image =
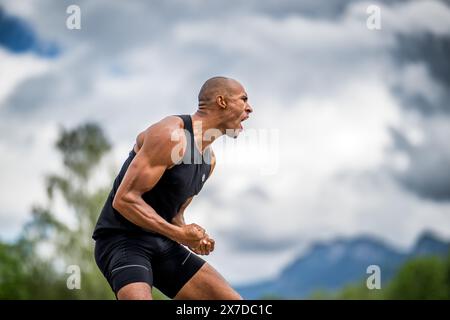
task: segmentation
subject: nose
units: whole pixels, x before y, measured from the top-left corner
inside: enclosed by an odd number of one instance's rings
[[[252,113],[253,111],[253,109],[250,104],[247,103],[246,105],[246,109],[245,109],[247,113]]]

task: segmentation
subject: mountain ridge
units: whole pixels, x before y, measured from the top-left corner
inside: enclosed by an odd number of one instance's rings
[[[442,255],[447,254],[450,247],[450,242],[442,239],[434,233],[427,231],[421,234],[409,250],[401,251],[383,240],[369,235],[361,235],[351,238],[337,238],[330,241],[313,243],[305,253],[298,256],[282,269],[278,276],[252,284],[236,287],[237,291],[246,299],[257,299],[267,296],[274,296],[286,298],[306,298],[316,290],[321,289],[334,292],[349,283],[366,279],[369,276],[366,272],[369,265],[378,265],[381,270],[382,281],[389,281],[405,260],[424,255]]]

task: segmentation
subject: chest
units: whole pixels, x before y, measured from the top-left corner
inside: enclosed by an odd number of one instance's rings
[[[185,198],[196,195],[200,192],[209,176],[211,165],[202,163],[204,164],[183,164],[177,165],[170,169],[166,170],[160,180],[161,186],[165,188],[171,195],[176,197]]]

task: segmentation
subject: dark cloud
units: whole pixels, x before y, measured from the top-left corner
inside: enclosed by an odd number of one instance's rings
[[[90,73],[94,71],[94,68],[78,68],[75,64],[71,68],[67,68],[65,73],[62,73],[57,70],[50,71],[44,75],[32,78],[18,85],[17,94],[13,94],[4,103],[4,108],[0,110],[0,114],[7,116],[32,117],[46,108],[56,105],[58,109],[64,109],[70,103],[80,98],[80,92],[87,94],[91,93],[95,84],[90,78]],[[66,110],[66,112],[73,112],[77,111],[72,108],[72,110]],[[26,92],[26,94],[21,93]]]
[[[201,2],[193,0],[191,1],[176,2],[175,6],[173,4],[173,2],[168,1],[170,8],[175,7],[185,9],[186,14],[192,17],[201,17],[205,17],[205,13],[209,13],[212,17],[215,14],[236,14],[248,12],[264,14],[279,18],[295,15],[307,16],[312,18],[332,20],[341,17],[350,5],[357,3],[367,3],[367,0],[328,0],[324,1],[310,0],[296,1],[298,0],[281,0],[277,1],[267,0],[250,0],[246,1],[234,0],[229,0],[225,7],[221,1],[215,1]],[[395,4],[408,2],[411,0],[379,0],[375,3]]]
[[[408,160],[407,170],[393,173],[398,182],[409,190],[422,197],[437,201],[450,201],[450,146],[448,139],[450,132],[450,36],[434,34],[430,32],[423,32],[409,35],[401,34],[397,36],[397,43],[392,55],[400,73],[406,70],[423,70],[423,72],[405,72],[405,76],[400,78],[393,84],[392,89],[400,104],[406,111],[420,114],[419,127],[423,134],[423,141],[414,144],[409,141],[405,132],[393,129],[391,133],[393,138],[395,150],[404,154]]]
[[[408,109],[415,109],[425,116],[441,115],[446,116],[450,116],[450,36],[437,35],[428,32],[414,35],[398,35],[398,41],[393,53],[394,57],[400,68],[404,68],[412,64],[423,64],[433,79],[444,90],[438,90],[428,93],[420,91],[419,92],[410,90],[401,82],[394,85],[393,89],[401,101],[403,106]],[[431,95],[433,99],[429,99]]]
[[[15,53],[21,53],[31,51],[43,57],[53,57],[58,55],[59,49],[56,44],[49,41],[45,41],[40,39],[29,23],[15,16],[8,15],[4,9],[0,5],[0,45]]]
[[[408,162],[407,168],[403,171],[393,171],[394,177],[404,186],[411,191],[422,197],[436,201],[450,201],[450,150],[447,137],[450,136],[450,125],[445,128],[438,128],[435,123],[433,128],[425,128],[424,132],[425,136],[425,142],[416,145],[412,144],[402,132],[392,129],[392,135],[394,139],[397,152],[402,152],[407,156]]]

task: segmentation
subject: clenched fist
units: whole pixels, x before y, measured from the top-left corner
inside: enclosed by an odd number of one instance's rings
[[[205,237],[206,231],[202,227],[198,225],[193,223],[193,224],[184,225],[180,227],[181,229],[180,233],[176,239],[179,243],[189,247],[196,247],[200,245],[200,241]]]
[[[215,246],[215,241],[206,234],[205,235],[200,241],[199,245],[196,247],[189,247],[194,253],[202,255],[209,255],[209,253],[213,251]]]

